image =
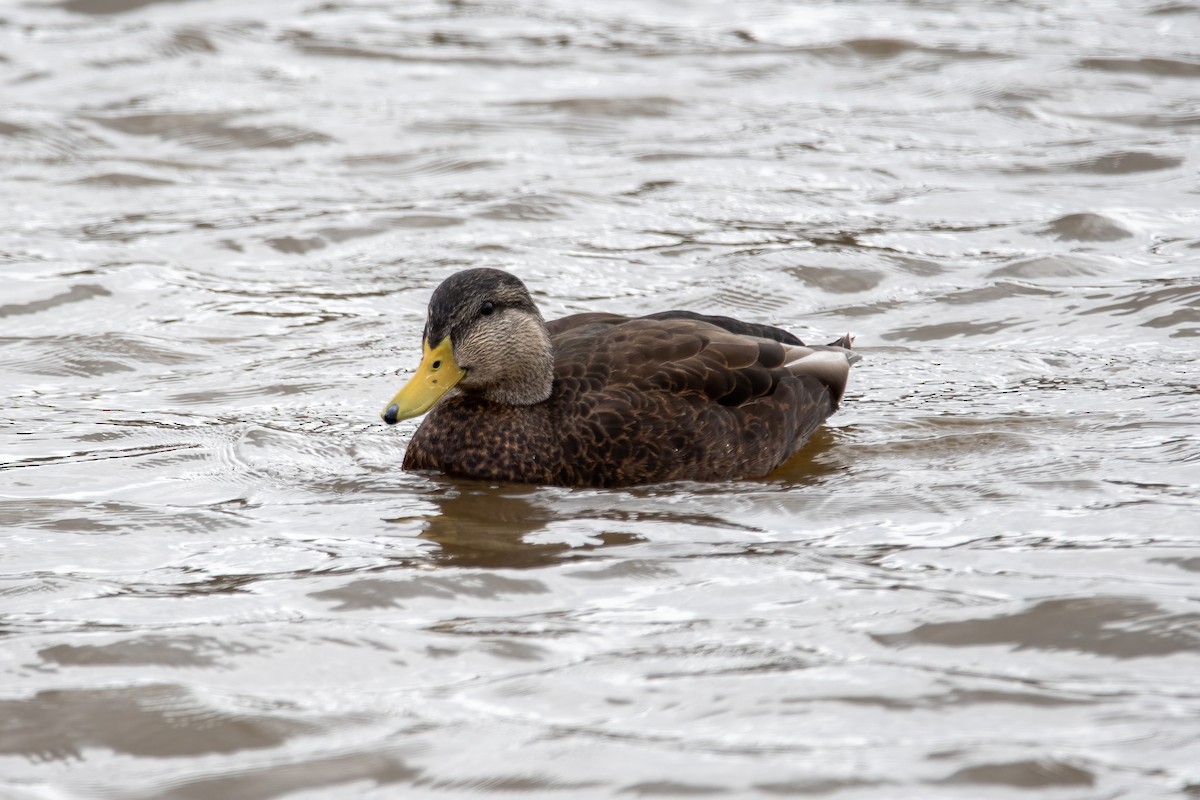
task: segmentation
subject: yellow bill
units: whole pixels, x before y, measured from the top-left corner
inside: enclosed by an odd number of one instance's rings
[[[444,395],[464,377],[465,373],[457,364],[454,358],[450,337],[448,336],[432,349],[427,339],[423,343],[423,356],[416,372],[410,380],[395,396],[381,414],[384,421],[389,424],[424,414]]]

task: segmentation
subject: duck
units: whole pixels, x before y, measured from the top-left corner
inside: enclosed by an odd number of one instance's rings
[[[432,292],[422,337],[422,357],[414,374],[380,414],[387,425],[425,415],[406,448],[402,469],[491,482],[601,488],[684,481],[729,481],[764,477],[791,458],[841,404],[851,367],[859,358],[849,334],[828,345],[805,345],[792,333],[774,326],[679,310],[636,316],[590,311],[545,322],[523,281],[502,269],[474,268],[452,274]]]

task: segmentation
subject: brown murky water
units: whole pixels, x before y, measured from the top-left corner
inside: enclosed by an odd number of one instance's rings
[[[1155,798],[1200,796],[1200,372],[1200,5],[1195,2],[533,2],[21,1],[0,9],[0,378],[9,405],[0,429],[0,796],[7,798],[544,797]],[[427,294],[449,272],[474,265],[508,268],[527,280],[548,316],[599,308],[640,313],[676,306],[782,324],[816,340],[854,331],[864,354],[842,411],[801,457],[765,481],[594,491],[470,484],[397,471],[412,424],[387,429],[376,414],[415,362]]]

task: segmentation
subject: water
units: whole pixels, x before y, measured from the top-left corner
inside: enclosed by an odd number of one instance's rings
[[[0,11],[0,266],[0,377],[9,405],[0,429],[0,796],[7,798],[543,797],[1180,798],[1200,796],[1200,497],[1196,349],[1200,326],[1200,5],[1193,2],[945,3],[466,2],[438,3],[31,0]],[[442,277],[472,265],[506,268],[524,277],[548,317],[592,309],[639,313],[677,307],[778,323],[819,342],[853,331],[863,354],[842,410],[799,458],[765,480],[598,491],[484,485],[399,472],[412,422],[388,429],[376,415],[417,362],[425,301]]]

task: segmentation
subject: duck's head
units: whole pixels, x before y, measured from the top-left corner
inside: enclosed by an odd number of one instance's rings
[[[479,394],[492,401],[513,405],[531,405],[549,398],[553,380],[553,349],[543,320],[524,284],[517,277],[501,270],[481,268],[458,272],[441,283],[431,296],[423,338],[423,357],[414,375],[381,413],[388,425],[423,414],[452,389]]]

